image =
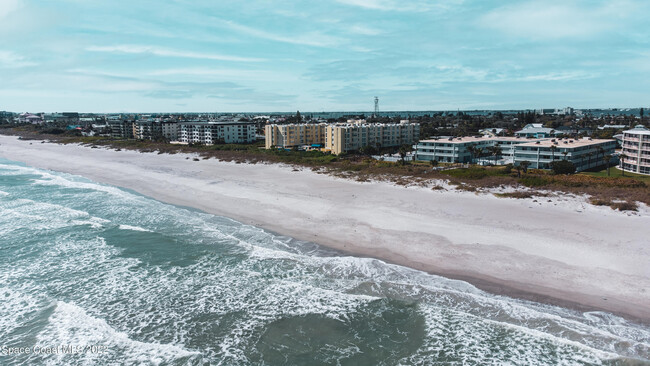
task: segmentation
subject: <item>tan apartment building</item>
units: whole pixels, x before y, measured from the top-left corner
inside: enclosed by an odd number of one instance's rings
[[[325,149],[335,154],[339,154],[350,151],[355,151],[366,146],[377,147],[375,148],[400,146],[405,144],[411,145],[419,141],[420,125],[416,123],[410,123],[404,122],[399,124],[339,124],[327,126],[325,145]]]
[[[267,150],[273,147],[289,148],[306,145],[324,145],[325,135],[327,124],[322,123],[320,124],[296,124],[278,125],[274,124],[265,126],[265,146]]]
[[[317,145],[330,152],[337,155],[345,152],[358,150],[364,146],[381,147],[392,147],[406,144],[411,145],[419,140],[420,124],[403,122],[399,124],[369,124],[357,123],[335,124],[301,124],[279,125],[267,125],[265,129],[266,137],[266,148],[277,147],[288,148],[307,145]]]

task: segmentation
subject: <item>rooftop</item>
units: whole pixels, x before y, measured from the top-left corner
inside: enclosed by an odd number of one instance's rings
[[[527,139],[523,137],[505,137],[497,136],[499,137],[481,136],[466,136],[464,137],[442,137],[435,139],[429,139],[419,141],[421,142],[428,142],[451,143],[456,144],[472,142],[479,142],[502,141],[517,141],[523,143],[529,141],[537,141],[537,139]]]
[[[581,147],[599,144],[606,142],[616,142],[612,139],[589,139],[591,138],[575,139],[566,138],[564,139],[548,139],[529,142],[517,146],[536,147],[545,147],[556,146],[559,148],[570,148]]]
[[[642,125],[637,125],[633,129],[627,130],[622,132],[626,133],[630,133],[639,134],[650,135],[650,130],[644,126]]]

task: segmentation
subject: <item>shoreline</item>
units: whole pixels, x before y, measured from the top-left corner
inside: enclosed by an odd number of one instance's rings
[[[586,311],[597,310],[611,312],[642,323],[650,323],[650,272],[650,249],[647,245],[649,217],[645,214],[630,216],[607,208],[586,206],[573,198],[544,204],[527,199],[504,199],[464,192],[433,191],[425,188],[406,188],[387,183],[361,183],[280,165],[226,163],[213,160],[192,161],[193,155],[165,155],[84,147],[76,145],[41,144],[38,140],[22,141],[12,136],[0,136],[0,156],[36,167],[80,175],[99,182],[126,188],[161,201],[227,217],[301,240],[309,241],[356,256],[371,257],[453,279],[465,281],[487,292]]]

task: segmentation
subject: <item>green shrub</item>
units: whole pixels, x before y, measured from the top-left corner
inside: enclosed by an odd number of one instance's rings
[[[551,183],[551,181],[545,177],[535,176],[524,176],[518,180],[520,184],[521,184],[527,187],[540,187],[545,186]]]
[[[554,174],[571,174],[575,173],[576,169],[576,167],[572,162],[565,160],[558,160],[560,161],[555,161],[550,164],[551,166],[551,170],[552,170]]]

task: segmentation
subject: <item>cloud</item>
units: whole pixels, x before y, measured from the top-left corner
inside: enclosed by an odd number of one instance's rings
[[[370,27],[363,25],[354,25],[349,27],[348,26],[347,30],[353,33],[364,35],[373,36],[382,34],[383,32],[382,30]]]
[[[174,57],[211,60],[245,62],[260,62],[265,61],[265,59],[257,58],[243,57],[210,53],[206,53],[187,51],[182,51],[156,47],[154,46],[126,45],[117,45],[113,46],[91,46],[86,48],[87,51],[96,52],[118,53],[127,54],[147,54],[165,57]]]
[[[11,51],[4,51],[0,50],[0,67],[9,68],[16,68],[32,66],[38,65],[37,64],[26,59],[22,56],[15,53]]]
[[[608,3],[601,5],[580,6],[575,2],[561,2],[557,1],[541,3],[537,1],[531,1],[497,8],[480,17],[479,22],[483,27],[494,29],[510,36],[539,39],[587,38],[597,36],[614,28],[621,19],[626,17],[633,8],[632,2],[624,1],[618,1],[618,6]]]
[[[5,17],[16,10],[20,7],[21,3],[19,0],[2,0],[0,3],[0,19],[4,18]]]
[[[228,20],[218,19],[221,24],[226,27],[237,32],[254,37],[279,42],[300,45],[323,47],[335,47],[342,43],[342,40],[336,37],[329,36],[318,32],[309,32],[288,36],[273,33],[266,30],[262,30],[236,23]]]
[[[443,11],[448,10],[463,3],[465,0],[438,0],[434,1],[412,0],[409,1],[401,0],[336,0],[335,1],[342,4],[374,10],[387,11],[404,11],[411,12],[430,11],[434,10]]]

